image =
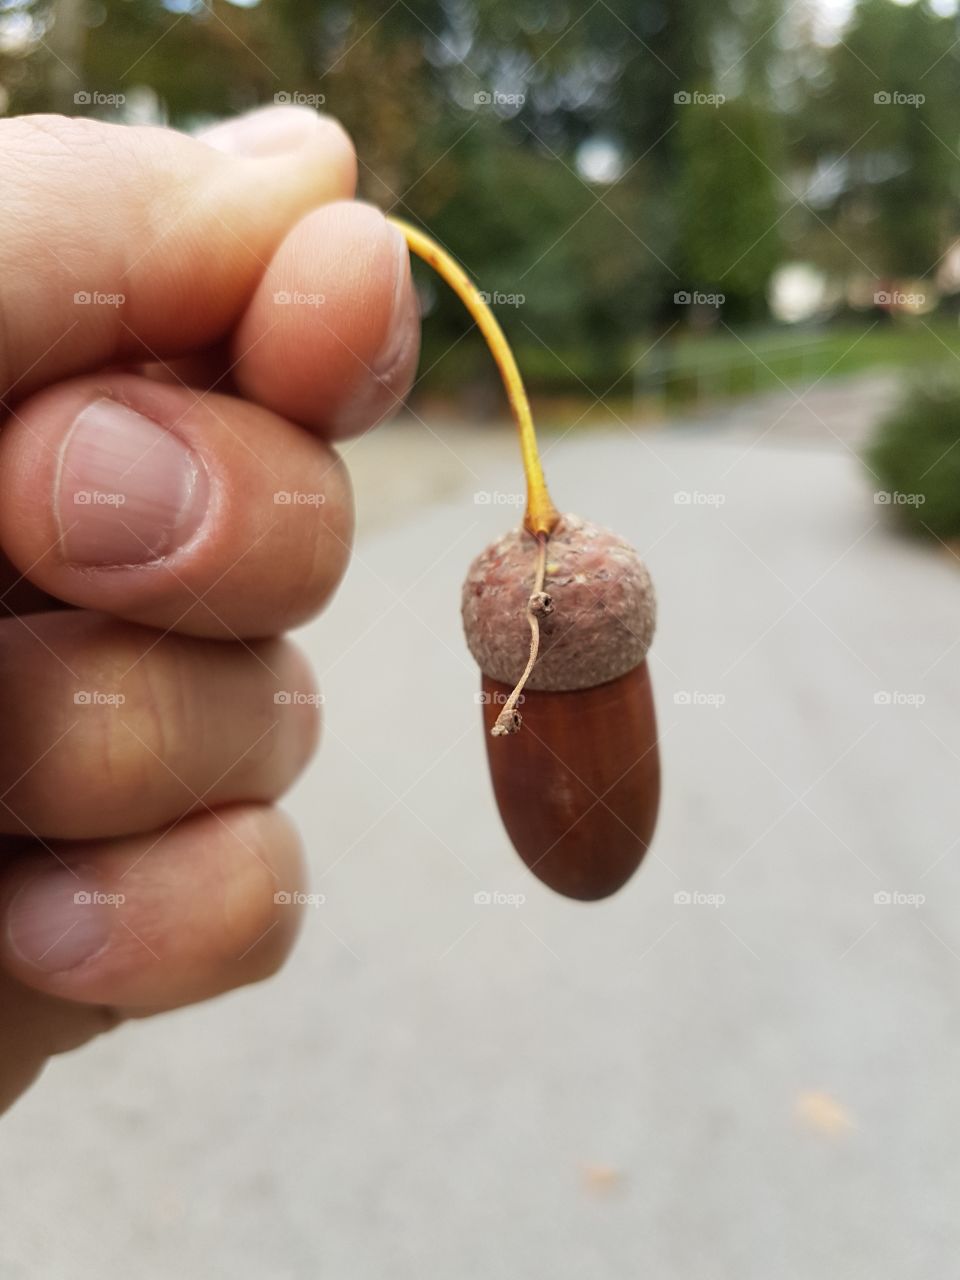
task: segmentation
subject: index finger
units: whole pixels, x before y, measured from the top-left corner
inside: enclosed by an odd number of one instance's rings
[[[242,145],[242,132],[212,137],[213,146],[167,129],[112,125],[97,121],[49,116],[22,117],[0,123],[0,161],[5,179],[0,218],[0,399],[19,398],[53,381],[120,361],[175,357],[223,339],[243,311],[277,246],[304,213],[327,201],[353,195],[357,170],[352,145],[338,124],[303,107],[275,107],[256,113],[247,155],[216,148]]]

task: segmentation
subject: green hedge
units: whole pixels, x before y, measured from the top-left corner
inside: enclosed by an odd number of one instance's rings
[[[872,443],[866,453],[866,461],[879,479],[879,502],[887,501],[900,519],[917,532],[947,540],[960,538],[960,378],[948,373],[933,376],[924,384],[913,384],[906,388],[898,406],[879,425]]]

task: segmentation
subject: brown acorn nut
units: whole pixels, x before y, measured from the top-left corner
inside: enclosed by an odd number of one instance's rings
[[[462,608],[467,644],[481,668],[488,757],[498,807],[511,841],[529,868],[547,885],[571,898],[598,899],[616,892],[636,870],[652,839],[659,804],[660,776],[655,714],[646,656],[655,628],[655,598],[648,571],[635,550],[619,536],[573,515],[564,515],[548,538],[543,589],[535,592],[538,540],[523,529],[511,531],[486,548],[472,563],[463,587]],[[511,691],[528,663],[533,615],[537,622],[539,649],[514,713],[509,713]]]
[[[468,643],[483,670],[489,758],[498,805],[515,846],[536,875],[557,890],[577,898],[599,898],[615,892],[636,869],[651,839],[660,795],[654,710],[645,659],[654,628],[654,600],[649,577],[637,554],[621,539],[574,516],[561,517],[547,490],[530,407],[516,361],[498,321],[473,282],[451,256],[423,230],[391,217],[410,249],[446,281],[468,309],[498,366],[517,427],[527,491],[523,528],[500,539],[476,559],[464,587],[464,620]],[[528,728],[519,734],[522,716],[517,708],[521,695],[529,700]]]

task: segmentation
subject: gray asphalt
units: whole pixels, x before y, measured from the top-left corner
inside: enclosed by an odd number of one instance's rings
[[[474,502],[474,494],[515,494],[519,472],[507,436],[477,448],[475,435],[401,424],[377,469],[374,439],[355,448],[364,532],[352,571],[329,613],[301,634],[321,674],[327,731],[322,754],[289,800],[306,836],[318,894],[294,959],[272,983],[155,1022],[132,1025],[56,1064],[2,1123],[0,1270],[6,1279],[140,1277],[524,1280],[650,1275],[662,1280],[956,1276],[960,1034],[959,564],[947,554],[900,538],[850,447],[889,389],[866,383],[812,393],[806,408],[778,398],[664,431],[575,433],[548,441],[547,470],[560,505],[618,529],[645,552],[660,594],[661,620],[651,659],[661,724],[665,793],[657,846],[638,875],[617,898],[591,906],[560,900],[528,875],[506,842],[488,790],[473,668],[459,635],[458,590],[468,558],[518,515],[505,501]],[[397,487],[405,465],[442,471],[447,491],[417,508],[376,497]],[[524,896],[520,905],[475,904],[479,891]]]

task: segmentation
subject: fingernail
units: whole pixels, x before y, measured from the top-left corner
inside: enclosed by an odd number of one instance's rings
[[[200,526],[207,508],[209,487],[206,472],[196,455],[175,435],[121,403],[98,398],[78,415],[63,442],[58,466],[55,501],[64,559],[72,564],[110,566],[146,564],[169,554],[187,542]]]
[[[93,956],[106,945],[110,932],[110,911],[115,909],[87,875],[56,868],[40,874],[23,885],[14,897],[7,911],[6,931],[8,945],[19,958],[46,973],[62,972],[73,968]]]
[[[322,119],[311,107],[290,105],[270,105],[213,126],[197,135],[204,143],[227,153],[250,157],[269,157],[296,151],[315,133]]]
[[[396,228],[387,223],[385,231],[391,240],[394,253],[394,289],[390,319],[380,348],[356,392],[340,408],[331,424],[334,433],[345,435],[370,428],[396,411],[409,388],[408,382],[415,367],[420,337],[419,309],[411,276],[409,253],[404,238]]]

